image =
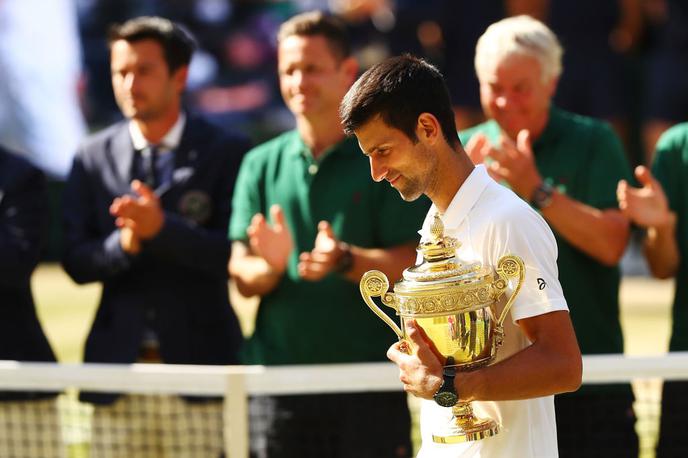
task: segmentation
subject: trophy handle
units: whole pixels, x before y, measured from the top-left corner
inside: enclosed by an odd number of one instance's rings
[[[520,257],[513,255],[505,255],[499,259],[496,271],[501,279],[506,282],[513,278],[519,278],[516,286],[508,300],[497,322],[498,327],[501,327],[513,303],[523,284],[525,276],[525,265]]]
[[[389,282],[385,274],[377,270],[372,270],[365,273],[361,279],[360,284],[360,291],[362,296],[368,307],[394,331],[401,340],[405,336],[397,324],[375,304],[372,298],[380,296],[383,303],[388,306],[394,309],[398,312],[394,295],[393,293],[388,293],[389,286]]]

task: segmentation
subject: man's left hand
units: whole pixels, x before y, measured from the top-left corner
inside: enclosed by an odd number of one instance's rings
[[[442,374],[444,358],[439,354],[421,327],[414,320],[410,320],[405,323],[405,328],[408,339],[411,341],[412,353],[408,354],[405,350],[406,342],[398,342],[391,346],[387,353],[387,357],[399,366],[400,372],[399,378],[404,385],[404,390],[414,396],[431,400],[442,384],[443,380]]]
[[[142,240],[147,240],[156,236],[160,231],[164,224],[164,212],[162,208],[158,197],[151,188],[137,180],[132,181],[132,189],[139,197],[127,196],[118,197],[114,199],[110,207],[110,213],[116,217],[115,224],[121,228],[130,228],[134,235]]]
[[[536,167],[529,131],[524,129],[518,133],[516,142],[504,136],[501,138],[499,148],[492,149],[489,157],[493,160],[489,166],[489,170],[494,179],[506,181],[514,192],[526,201],[530,201],[535,190],[541,183],[542,179]]]

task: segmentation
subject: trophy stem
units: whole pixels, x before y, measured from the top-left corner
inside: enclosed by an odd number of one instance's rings
[[[454,426],[451,434],[445,436],[433,435],[433,441],[437,443],[451,444],[479,440],[496,435],[499,431],[499,424],[492,419],[478,419],[474,414],[470,402],[458,402],[452,409]]]

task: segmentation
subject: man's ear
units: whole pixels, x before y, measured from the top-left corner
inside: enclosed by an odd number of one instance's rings
[[[189,67],[187,66],[182,66],[174,71],[172,77],[179,93],[181,93],[185,90],[188,77]]]
[[[442,136],[440,124],[435,116],[429,113],[425,112],[419,115],[417,120],[416,133],[417,138],[422,141],[433,144]]]
[[[548,94],[550,98],[553,98],[556,92],[559,80],[559,77],[553,77],[547,84],[547,88]]]
[[[358,63],[354,57],[348,57],[343,60],[340,65],[342,69],[351,81],[351,85],[355,81],[358,75],[359,68]]]

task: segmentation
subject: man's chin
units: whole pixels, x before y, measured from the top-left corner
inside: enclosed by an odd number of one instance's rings
[[[410,192],[397,189],[402,199],[407,202],[411,202],[417,200],[422,194],[423,193],[417,192]]]

